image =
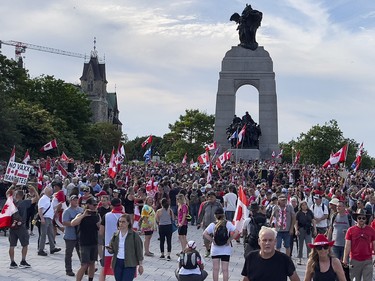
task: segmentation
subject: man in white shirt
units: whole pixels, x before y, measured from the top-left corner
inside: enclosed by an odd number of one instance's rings
[[[43,196],[40,199],[38,203],[38,213],[41,220],[40,233],[38,251],[38,255],[43,256],[47,256],[47,254],[44,250],[47,235],[49,240],[50,250],[51,254],[61,251],[61,248],[56,248],[54,240],[53,226],[54,210],[52,205],[51,198],[53,191],[51,187],[45,187]]]
[[[225,216],[227,221],[233,221],[234,216],[236,208],[237,200],[237,195],[234,193],[235,187],[233,184],[230,184],[228,189],[229,191],[228,193],[224,195],[223,200],[224,200]]]
[[[327,225],[328,213],[328,207],[322,203],[322,198],[320,195],[316,195],[312,198],[314,198],[314,203],[311,208],[313,212],[316,223],[317,234],[325,234],[327,230],[328,224]]]

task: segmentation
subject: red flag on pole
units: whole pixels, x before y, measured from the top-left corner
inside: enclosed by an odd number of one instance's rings
[[[242,186],[240,186],[238,192],[238,196],[237,205],[234,217],[234,222],[233,222],[237,230],[241,233],[242,233],[243,224],[246,218],[248,218],[249,213],[248,208],[247,208],[249,204]]]
[[[10,162],[15,162],[15,155],[16,151],[15,150],[15,146],[13,146],[13,147],[9,161]]]
[[[331,165],[334,165],[341,162],[345,162],[346,160],[348,144],[345,144],[340,150],[333,154],[332,153],[330,157],[323,165],[323,167],[326,168]]]
[[[30,161],[30,155],[28,149],[25,154],[24,159],[21,161],[25,164],[27,164],[28,161]]]
[[[117,165],[115,159],[116,158],[115,155],[114,147],[111,154],[111,157],[109,163],[108,175],[112,178],[116,178],[115,177],[117,173]]]
[[[39,164],[39,166],[37,179],[38,183],[38,189],[41,190],[43,189],[43,175],[42,170],[40,166]]]
[[[53,139],[53,140],[44,145],[40,150],[41,152],[50,150],[56,148],[57,148],[57,143],[56,139]]]
[[[65,153],[63,151],[61,157],[60,155],[60,160],[63,161],[68,161],[69,159]]]
[[[152,135],[150,135],[141,145],[143,149],[147,144],[152,143]]]

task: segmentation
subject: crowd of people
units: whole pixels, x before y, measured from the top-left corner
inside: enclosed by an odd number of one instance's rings
[[[157,232],[160,245],[160,259],[171,260],[172,252],[172,234],[176,230],[181,247],[178,251],[179,267],[176,271],[176,277],[180,280],[204,280],[208,274],[204,269],[205,258],[211,257],[212,263],[212,280],[218,281],[220,271],[224,281],[229,280],[230,257],[232,252],[232,243],[244,243],[244,263],[242,274],[245,280],[299,280],[294,263],[307,266],[305,280],[363,280],[372,280],[372,256],[375,243],[375,224],[373,220],[375,212],[375,169],[346,174],[335,168],[325,169],[311,165],[297,167],[281,163],[252,161],[236,163],[230,161],[220,170],[213,171],[211,182],[206,182],[207,170],[180,164],[167,164],[150,162],[146,165],[123,164],[115,179],[106,176],[105,166],[100,173],[94,173],[94,164],[75,163],[76,174],[64,178],[52,172],[45,172],[41,189],[37,188],[37,179],[30,177],[28,185],[20,186],[0,180],[0,199],[3,203],[11,194],[18,209],[20,225],[9,229],[9,246],[10,268],[18,267],[13,255],[18,239],[22,247],[22,258],[19,267],[29,267],[27,256],[29,235],[34,235],[35,225],[38,229],[38,256],[49,256],[62,250],[55,245],[56,234],[62,233],[65,243],[65,273],[81,281],[85,273],[93,280],[97,259],[101,264],[99,280],[105,280],[106,275],[114,275],[116,280],[132,280],[137,273],[142,275],[144,256],[155,256],[150,250],[151,237]],[[234,216],[238,203],[240,185],[246,199],[244,203],[250,211],[241,228],[231,222],[236,221]],[[190,225],[201,229],[206,253],[201,255],[196,249],[196,242],[187,240]],[[72,258],[75,249],[82,265],[75,273],[72,267]],[[297,247],[297,256],[292,260],[293,246]],[[49,253],[45,249],[48,237]],[[306,246],[307,256],[302,256]]]

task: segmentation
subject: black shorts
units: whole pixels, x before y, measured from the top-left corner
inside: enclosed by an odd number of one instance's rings
[[[153,233],[153,231],[144,231],[144,235],[152,235]]]
[[[185,236],[187,235],[187,231],[188,227],[187,225],[183,225],[183,226],[178,227],[178,235],[185,235]]]
[[[9,237],[10,247],[14,247],[18,245],[17,244],[18,240],[19,240],[22,247],[28,246],[29,244],[29,235],[28,231],[25,226],[21,226],[20,228],[16,229],[10,229],[9,233]]]
[[[230,255],[219,255],[215,256],[211,256],[212,259],[220,259],[222,261],[229,262],[230,260]]]
[[[80,254],[81,264],[84,264],[93,263],[97,261],[98,251],[98,245],[93,245],[87,246],[83,245],[85,246],[80,246]]]

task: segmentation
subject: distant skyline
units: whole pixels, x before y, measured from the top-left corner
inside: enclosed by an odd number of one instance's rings
[[[0,40],[14,40],[73,52],[91,54],[94,36],[99,57],[105,57],[108,84],[107,91],[117,93],[123,131],[131,139],[152,134],[162,136],[169,131],[168,124],[173,123],[188,109],[198,109],[209,114],[215,114],[216,97],[221,62],[226,52],[239,43],[236,23],[228,21],[233,12],[241,13],[247,3],[263,13],[262,26],[258,29],[257,40],[271,55],[274,65],[278,103],[279,142],[288,142],[317,124],[322,125],[332,119],[336,120],[345,137],[364,143],[364,147],[371,157],[375,157],[375,130],[372,124],[375,95],[374,63],[375,53],[375,2],[371,0],[355,1],[343,0],[337,1],[287,0],[223,1],[174,0],[146,1],[112,0],[50,1],[42,0],[26,1],[2,0],[1,32]],[[52,75],[71,83],[78,83],[83,69],[83,59],[51,54],[28,49],[24,55],[24,63],[31,76]],[[247,110],[258,122],[258,91],[251,86],[243,86],[237,91],[236,114],[242,116]],[[3,45],[0,51],[9,58],[14,58],[14,47]]]

